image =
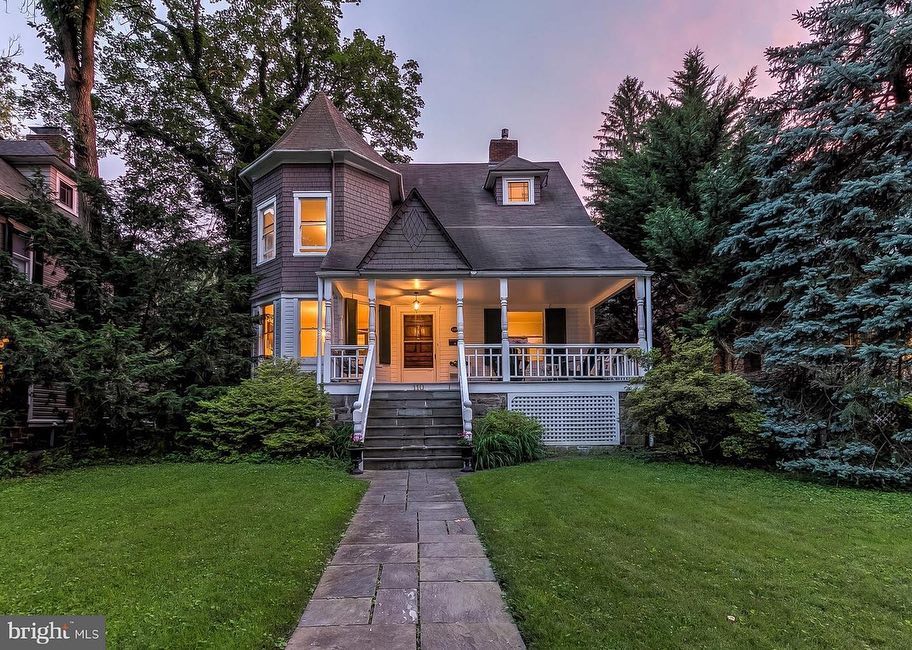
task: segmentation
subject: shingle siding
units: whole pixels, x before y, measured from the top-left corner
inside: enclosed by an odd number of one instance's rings
[[[386,182],[356,168],[340,165],[337,174],[337,191],[340,201],[340,223],[334,227],[334,234],[342,231],[339,241],[361,237],[366,235],[379,233],[387,224],[391,211],[391,206],[389,186]]]

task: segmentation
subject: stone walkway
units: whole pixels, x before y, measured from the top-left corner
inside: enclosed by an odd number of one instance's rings
[[[459,472],[448,470],[365,471],[370,486],[350,524],[338,550],[323,575],[288,644],[287,649],[316,648],[349,648],[446,650],[482,648],[497,649],[525,648],[519,634],[503,602],[502,594],[454,481]]]

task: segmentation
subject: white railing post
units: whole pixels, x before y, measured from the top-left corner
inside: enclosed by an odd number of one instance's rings
[[[368,280],[368,294],[369,316],[368,346],[374,345],[376,338],[376,280],[372,278]]]
[[[645,306],[646,328],[646,333],[647,349],[650,350],[653,348],[653,335],[652,302],[651,290],[652,286],[651,277],[647,277],[645,281]]]
[[[510,381],[510,348],[508,334],[508,281],[505,277],[499,280],[499,288],[501,312],[501,362],[502,366],[501,371],[502,381],[506,382]]]
[[[472,422],[473,416],[468,387],[468,375],[464,337],[464,284],[462,279],[457,279],[456,284],[457,344],[458,361],[457,362],[460,391],[463,435],[467,441],[471,441],[473,427]]]
[[[323,358],[320,360],[324,367],[323,374],[323,379],[325,383],[331,382],[333,378],[331,368],[331,356],[333,337],[332,281],[327,278],[324,282],[323,295],[324,306],[323,323],[323,328],[319,331],[319,335],[323,341]]]
[[[636,304],[637,339],[637,343],[645,352],[647,349],[646,326],[645,308],[646,286],[646,282],[644,277],[637,277],[635,280]]]

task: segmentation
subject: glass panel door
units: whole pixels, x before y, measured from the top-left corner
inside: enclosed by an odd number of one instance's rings
[[[409,314],[403,316],[403,336],[404,346],[403,369],[430,369],[434,367],[434,331],[432,314]]]

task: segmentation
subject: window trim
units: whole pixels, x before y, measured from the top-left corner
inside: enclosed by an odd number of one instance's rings
[[[297,358],[307,360],[315,360],[320,358],[320,341],[322,328],[321,327],[321,314],[322,304],[319,298],[316,294],[308,294],[296,297],[297,309]],[[301,333],[306,330],[307,331],[315,331],[317,335],[317,345],[316,354],[312,356],[303,356],[301,348]],[[303,328],[301,320],[301,303],[305,301],[315,303],[317,308],[315,327]]]
[[[76,187],[72,184],[63,178],[58,177],[57,200],[58,203],[69,210],[75,211],[76,207]],[[62,200],[62,190],[63,186],[69,189],[71,201],[68,203]]]
[[[273,300],[267,300],[256,305],[255,310],[257,321],[256,356],[265,359],[273,359],[277,358],[276,351],[276,345],[278,302]],[[272,354],[268,356],[265,354],[266,350],[265,308],[270,305],[273,311],[272,316]]]
[[[275,195],[256,206],[257,232],[257,266],[274,261],[277,255],[278,225],[277,202]],[[263,214],[271,207],[274,214],[272,256],[268,258],[264,257],[266,252],[263,243]]]
[[[27,255],[25,256],[15,253],[11,249],[8,254],[13,261],[25,261],[26,269],[23,273],[29,283],[33,283],[34,261],[35,252],[26,240],[26,245]],[[24,238],[29,230],[17,227],[9,220],[5,224],[5,228],[10,230],[12,233]],[[8,236],[4,231],[4,237]]]
[[[325,256],[332,244],[332,193],[327,191],[301,191],[293,193],[294,209],[294,245],[293,256]],[[326,198],[326,241],[325,248],[302,250],[301,233],[301,217],[300,198]]]
[[[502,189],[503,205],[535,205],[535,185],[533,177],[503,177],[502,182]],[[528,184],[529,190],[529,201],[509,201],[508,185],[512,182],[524,182]]]

